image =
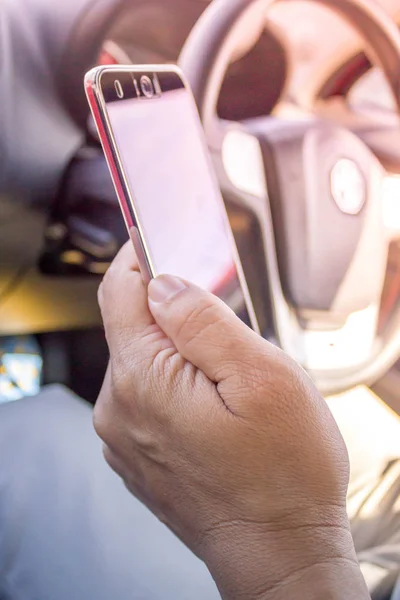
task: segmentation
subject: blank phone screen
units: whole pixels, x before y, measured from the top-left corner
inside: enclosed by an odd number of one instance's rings
[[[125,184],[125,192],[131,208],[132,221],[139,229],[147,249],[148,259],[154,275],[167,274],[177,275],[219,296],[250,326],[250,319],[243,284],[239,276],[233,239],[221,194],[214,174],[194,100],[177,73],[138,74],[127,72],[106,72],[101,77],[101,86],[111,129]]]

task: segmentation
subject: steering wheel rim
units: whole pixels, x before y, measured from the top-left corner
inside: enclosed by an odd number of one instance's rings
[[[244,24],[252,29],[254,44],[262,27],[262,19],[267,9],[280,0],[214,0],[204,12],[191,32],[181,53],[179,62],[190,84],[204,125],[207,130],[210,117],[214,116],[220,88],[232,56],[242,40]],[[367,53],[373,64],[383,70],[391,88],[397,106],[400,112],[400,37],[396,25],[381,6],[366,0],[309,0],[327,7],[341,16],[356,30],[360,33],[368,49]]]
[[[240,46],[248,48],[255,44],[262,30],[266,9],[278,0],[214,0],[196,24],[183,49],[179,62],[192,88],[213,155],[223,192],[236,193],[227,175],[223,159],[223,147],[227,136],[232,130],[232,126],[218,121],[216,109],[220,89],[232,57]],[[261,223],[276,335],[279,345],[307,368],[321,391],[326,394],[338,393],[361,383],[373,383],[397,360],[400,353],[400,307],[395,311],[383,335],[378,338],[376,332],[369,356],[348,368],[343,365],[339,368],[312,368],[303,357],[304,340],[299,344],[300,331],[305,332],[284,294],[277,253],[276,233],[269,198],[268,173],[259,173],[259,181],[264,180],[265,203],[262,208],[251,193],[236,190],[239,202],[254,212]],[[364,0],[311,0],[332,9],[346,19],[363,37],[371,62],[382,69],[389,83],[400,114],[400,36],[394,23],[380,5]],[[233,129],[244,142],[246,136],[250,136],[261,144],[260,132],[235,123]],[[377,191],[379,177],[383,177],[383,170],[375,162],[370,164]],[[260,149],[253,145],[253,158],[260,166],[266,161]],[[386,257],[386,265],[389,240],[383,235],[380,249]],[[243,31],[250,32],[247,39],[243,41]],[[345,137],[344,141],[350,145],[355,141]],[[375,202],[375,220],[379,204]]]

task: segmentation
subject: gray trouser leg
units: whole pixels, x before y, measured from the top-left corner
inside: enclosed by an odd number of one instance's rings
[[[102,456],[101,445],[93,431],[90,407],[61,387],[46,388],[39,397],[0,407],[0,599],[5,600],[215,600],[220,597],[206,567],[168,530],[128,493],[123,485],[107,466]]]

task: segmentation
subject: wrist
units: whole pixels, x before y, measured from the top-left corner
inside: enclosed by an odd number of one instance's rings
[[[357,561],[346,557],[339,557],[335,559],[329,559],[324,562],[320,561],[309,567],[295,572],[274,588],[270,588],[256,600],[297,600],[339,600],[370,600],[370,596],[363,576]]]
[[[333,600],[361,600],[370,598],[357,560],[347,518],[346,516],[341,524],[317,526],[303,526],[289,529],[273,530],[264,526],[243,526],[243,524],[226,525],[209,539],[205,549],[204,558],[224,600],[277,600],[291,598],[291,600],[320,600],[321,598]]]

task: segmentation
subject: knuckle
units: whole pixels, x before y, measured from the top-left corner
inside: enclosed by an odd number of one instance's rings
[[[302,396],[306,394],[306,385],[302,377],[300,368],[282,352],[272,352],[269,348],[266,352],[256,345],[240,355],[234,357],[229,365],[224,365],[223,370],[216,375],[218,379],[227,379],[230,383],[230,395],[236,398],[247,398],[244,408],[254,415],[272,415],[271,411],[283,412],[292,410],[303,402]]]
[[[97,292],[97,300],[101,310],[104,304],[104,288],[103,284],[104,280],[100,283],[100,285]]]
[[[176,330],[176,335],[184,345],[188,345],[201,336],[207,331],[214,328],[223,320],[218,309],[218,306],[214,303],[212,298],[207,298],[205,297],[195,306],[191,308],[183,318]]]
[[[105,444],[103,444],[103,446],[102,450],[103,456],[108,465],[112,468],[113,457],[110,448]]]
[[[103,386],[94,408],[92,419],[94,428],[99,438],[106,444],[112,445],[113,440],[120,417],[114,397],[114,393],[112,390],[112,385]]]
[[[109,297],[110,291],[113,287],[110,281],[111,277],[110,273],[111,269],[109,269],[104,276],[102,281],[98,289],[97,296],[98,304],[103,312],[107,306]]]
[[[100,439],[107,443],[109,436],[109,420],[105,414],[104,405],[99,401],[94,408],[93,417],[93,425],[96,432]]]
[[[248,346],[243,344],[239,352],[236,345],[232,347],[232,353],[230,359],[221,364],[216,370],[216,376],[217,380],[228,380],[234,383],[233,387],[238,394],[245,395],[250,392],[253,399],[260,397],[264,399],[268,391],[276,376],[274,366],[270,359],[262,354],[257,345]]]
[[[311,380],[302,368],[292,359],[282,353],[282,358],[279,362],[279,367],[277,371],[277,382],[275,388],[275,396],[279,395],[279,399],[282,409],[290,412],[294,410],[304,418],[311,419],[315,413],[316,408],[318,413],[318,402],[316,402],[318,393]]]
[[[107,270],[102,280],[100,288],[102,289],[102,293],[105,294],[110,287],[111,283],[112,275],[113,271],[112,264]]]
[[[109,447],[105,444],[103,444],[103,446],[102,450],[103,456],[108,465],[115,471],[117,471],[116,465],[116,461],[114,455]]]

